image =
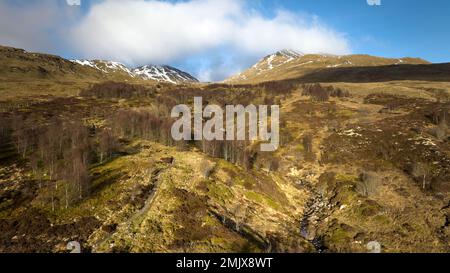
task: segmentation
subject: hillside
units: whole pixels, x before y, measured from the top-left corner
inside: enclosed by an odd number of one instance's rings
[[[126,80],[146,80],[169,83],[175,84],[188,83],[194,83],[199,81],[196,78],[185,72],[167,65],[146,65],[132,69],[123,64],[117,62],[109,61],[95,60],[91,61],[87,60],[72,60],[72,62],[98,70],[117,80],[119,79]]]
[[[330,67],[309,72],[296,78],[250,85],[206,84],[173,84],[137,78],[134,70],[115,62],[84,61],[80,64],[54,56],[4,48],[0,106],[0,252],[67,252],[67,242],[79,241],[83,252],[329,252],[368,252],[367,244],[376,241],[384,252],[450,252],[450,82],[445,80],[447,65],[413,64],[391,64],[394,60],[363,56],[343,57],[303,55],[292,51],[282,51],[257,65],[262,74],[279,70],[304,58],[322,58],[328,66],[338,60],[362,64],[357,67]],[[280,148],[274,152],[260,152],[258,141],[175,141],[171,135],[171,108],[179,104],[191,106],[198,95],[211,105],[280,105]],[[148,66],[139,69],[143,74],[169,76],[168,67],[153,68]],[[424,61],[401,59],[412,63]]]
[[[0,46],[0,92],[2,100],[11,98],[22,97],[26,97],[32,95],[75,95],[92,84],[107,81],[130,82],[148,85],[153,85],[158,83],[173,84],[182,84],[199,82],[199,81],[187,73],[169,66],[145,66],[133,69],[129,68],[122,64],[117,62],[111,61],[67,60],[58,56],[46,54],[29,52],[24,50],[10,47]]]
[[[450,63],[444,63],[442,64],[407,64],[399,65],[377,66],[345,67],[334,68],[317,70],[293,79],[294,81],[311,83],[316,82],[336,82],[359,83],[365,83],[397,81],[404,81],[408,80],[419,81],[429,81],[450,82]]]
[[[118,80],[130,80],[135,77],[131,70],[123,64],[118,62],[111,61],[95,60],[71,60],[71,62],[84,67],[94,69],[107,77],[112,78]]]
[[[394,59],[377,57],[366,55],[353,55],[343,56],[319,54],[304,54],[290,50],[283,50],[267,56],[245,71],[226,80],[225,83],[242,84],[255,83],[269,81],[290,79],[303,77],[303,76],[321,71],[326,71],[338,68],[372,67],[389,66],[395,66],[419,64],[430,64],[427,61],[416,58],[406,58]]]
[[[95,80],[108,79],[107,75],[95,69],[77,64],[58,56],[46,54],[28,52],[22,49],[0,46],[0,78],[4,80],[29,81],[38,79],[45,80]]]
[[[442,97],[437,101],[437,90],[425,91],[418,87],[436,87],[435,83],[402,83],[383,88],[362,84],[323,96],[323,90],[337,90],[338,86],[288,86],[284,83],[273,84],[262,89],[258,86],[224,88],[212,85],[198,86],[163,86],[156,88],[126,84],[100,84],[87,90],[79,97],[49,97],[43,100],[30,97],[17,107],[0,113],[0,252],[66,252],[67,243],[74,240],[80,242],[83,252],[367,252],[367,243],[374,241],[379,242],[383,252],[448,252],[450,248],[449,204],[450,190],[449,100]],[[170,138],[170,109],[173,104],[192,104],[193,96],[202,96],[204,100],[222,105],[276,102],[281,105],[281,148],[273,153],[260,152],[251,142],[217,142],[213,141],[175,142]],[[409,85],[415,86],[414,92],[408,92]]]
[[[142,66],[134,69],[132,72],[135,77],[139,77],[145,80],[154,80],[160,82],[166,82],[175,84],[186,83],[193,83],[200,82],[196,78],[189,74],[185,72],[170,66],[166,65],[161,66],[159,65],[145,65],[147,66]]]

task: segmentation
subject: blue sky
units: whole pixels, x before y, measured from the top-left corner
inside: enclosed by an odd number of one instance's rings
[[[380,6],[369,6],[365,0],[345,0],[341,1],[327,0],[254,0],[252,4],[253,8],[260,10],[265,16],[270,17],[274,16],[274,11],[281,8],[302,13],[317,15],[323,22],[346,35],[350,41],[351,53],[356,54],[366,54],[393,58],[409,56],[414,57],[420,57],[435,63],[450,62],[450,1],[446,0],[382,0]]]
[[[388,57],[421,57],[432,62],[450,62],[450,0],[381,0],[381,6],[369,6],[366,0],[288,0],[284,1],[266,0],[187,0],[183,1],[105,0],[81,0],[81,6],[68,6],[65,0],[0,0],[0,44],[14,46],[36,51],[57,54],[67,58],[111,59],[132,66],[148,64],[169,64],[187,71],[205,81],[219,81],[250,66],[264,56],[280,49],[289,48],[309,53],[353,54],[357,53]]]
[[[450,1],[446,0],[381,0],[381,6],[368,6],[365,0],[346,0],[342,1],[318,0],[291,0],[281,1],[269,0],[267,1],[257,1],[269,17],[273,8],[281,6],[291,10],[296,10],[318,15],[323,21],[334,28],[347,34],[352,48],[352,52],[388,57],[416,56],[424,58],[432,62],[450,62]]]

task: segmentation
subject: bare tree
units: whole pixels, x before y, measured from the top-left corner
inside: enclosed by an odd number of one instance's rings
[[[305,152],[308,153],[312,152],[313,148],[313,139],[312,134],[308,133],[304,134],[302,140],[303,147]]]
[[[430,175],[430,169],[428,165],[428,164],[421,162],[417,162],[413,164],[412,175],[417,179],[421,180],[423,190],[424,189],[426,189],[428,176]]]
[[[315,155],[313,151],[313,135],[310,133],[305,133],[302,138],[302,143],[304,151],[304,155],[306,160],[313,160],[315,159]]]
[[[237,204],[234,208],[233,212],[234,216],[235,226],[235,230],[239,232],[241,230],[242,222],[246,219],[248,210],[248,207],[242,204]]]
[[[2,116],[0,116],[0,144],[2,144],[6,143],[8,138],[10,126],[10,123],[8,119]]]
[[[98,143],[99,141],[99,148],[98,146],[100,158],[100,162],[103,163],[104,159],[110,159],[117,145],[116,146],[116,141],[112,132],[112,130],[108,129],[104,129],[100,132]]]
[[[367,197],[372,195],[375,194],[380,184],[380,178],[377,174],[370,172],[363,172],[360,176],[360,180],[357,184],[356,189],[360,194]]]
[[[447,122],[447,118],[445,114],[444,114],[442,118],[440,120],[438,124],[434,129],[435,135],[439,140],[443,140],[447,138],[448,127]]]
[[[62,150],[62,139],[61,132],[64,128],[58,128],[52,124],[48,129],[45,135],[45,140],[39,142],[43,147],[39,149],[43,152],[44,160],[46,167],[47,171],[49,172],[50,180],[54,179],[57,172],[57,167],[58,155],[60,151],[59,146]],[[54,187],[57,189],[57,182]]]
[[[272,156],[269,163],[269,171],[278,171],[280,163],[280,159],[278,157],[274,156]]]
[[[214,170],[216,164],[206,159],[203,159],[200,164],[200,172],[201,172],[203,177],[206,178],[207,178],[211,175]]]
[[[25,121],[22,116],[16,115],[14,115],[11,123],[13,134],[12,134],[15,147],[18,154],[25,158],[28,146],[28,142],[27,129],[25,123]]]

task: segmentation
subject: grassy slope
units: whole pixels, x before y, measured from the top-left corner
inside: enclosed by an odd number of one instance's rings
[[[106,81],[124,81],[143,84],[156,84],[152,81],[146,81],[130,77],[125,72],[103,73],[96,69],[74,63],[58,56],[36,53],[27,52],[23,50],[9,47],[0,46],[0,101],[22,97],[44,95],[66,96],[77,95],[79,91],[86,88],[91,84]]]
[[[286,123],[281,132],[286,140],[277,154],[281,159],[280,170],[268,173],[262,169],[248,171],[222,160],[210,158],[195,150],[181,152],[156,143],[137,141],[126,147],[130,152],[126,155],[92,168],[95,190],[92,196],[68,210],[62,209],[54,212],[40,199],[47,193],[38,189],[27,164],[23,162],[2,161],[0,172],[0,219],[3,230],[2,247],[18,245],[31,248],[16,248],[11,251],[63,251],[68,240],[80,240],[85,248],[95,251],[169,252],[178,251],[202,252],[243,251],[315,251],[309,239],[321,238],[329,251],[366,251],[365,246],[369,241],[376,240],[382,244],[383,251],[396,252],[448,252],[450,231],[447,223],[449,195],[446,183],[431,191],[424,191],[404,170],[405,153],[401,150],[413,148],[417,151],[407,150],[406,155],[421,156],[434,153],[431,148],[407,139],[415,139],[419,136],[410,130],[413,125],[426,129],[433,125],[423,117],[425,112],[435,109],[435,90],[450,90],[449,82],[419,81],[393,81],[372,83],[355,83],[339,82],[332,85],[351,91],[351,98],[321,103],[312,102],[309,98],[300,96],[300,90],[282,100],[282,118]],[[104,80],[86,73],[86,77],[73,79],[70,72],[61,74],[57,70],[54,78],[40,78],[36,72],[40,68],[34,68],[20,76],[8,75],[8,81],[2,81],[2,100],[8,97],[15,102],[18,95],[37,102],[36,94],[72,95],[92,82]],[[364,103],[364,98],[371,93],[403,95],[394,101],[402,102],[390,112],[380,112],[384,103]],[[65,111],[83,111],[85,104],[92,103],[101,108],[131,107],[148,103],[144,101],[113,102],[97,100],[90,102],[80,100]],[[367,197],[360,193],[360,174],[367,171],[374,173],[378,178],[379,184],[376,191]],[[438,169],[448,172],[450,152],[449,142],[439,142],[424,130],[423,136],[435,143],[440,151]],[[306,154],[302,146],[302,135],[306,132],[314,132],[313,160]],[[388,143],[396,148],[393,157],[380,160],[376,150],[380,143]],[[45,104],[21,108],[58,114],[58,106]],[[23,223],[24,230],[6,229],[9,221]],[[61,233],[47,227],[51,224],[43,220],[33,222],[26,219],[48,219]],[[169,156],[176,158],[172,166],[160,160]],[[208,177],[203,176],[205,164],[214,169]],[[303,238],[299,226],[304,219],[307,224],[304,228],[307,238]],[[259,157],[255,165],[264,166],[268,158]],[[45,216],[33,213],[36,208]],[[62,100],[55,105],[69,103]],[[68,232],[75,229],[79,234]],[[438,107],[450,107],[443,104]]]
[[[378,240],[387,252],[447,251],[449,230],[445,225],[447,212],[440,209],[448,203],[449,198],[448,191],[433,197],[428,193],[422,192],[398,164],[408,157],[420,157],[428,152],[421,151],[418,144],[408,142],[408,128],[402,123],[404,119],[411,126],[417,122],[409,113],[415,112],[413,103],[404,110],[404,115],[379,113],[382,106],[362,103],[357,97],[347,100],[313,105],[307,100],[299,96],[290,99],[287,105],[288,119],[296,122],[288,122],[287,130],[299,139],[281,149],[287,161],[282,164],[284,171],[301,180],[309,181],[323,196],[335,206],[316,214],[319,218],[315,228],[310,231],[322,234],[326,243],[336,251],[365,251],[365,244],[371,240]],[[315,150],[318,161],[304,163],[302,159],[302,149],[295,144],[301,142],[300,135],[306,131],[312,131],[316,137]],[[359,176],[363,171],[372,171],[378,178],[377,191],[369,196],[362,196],[357,189],[361,182]],[[378,161],[377,149],[379,144],[370,144],[374,142],[392,145],[404,145],[411,148],[400,157],[402,149],[394,149],[399,158]],[[450,145],[446,142],[441,143],[437,142],[443,157],[439,167],[448,172],[450,165]],[[348,128],[353,128],[357,134],[351,134]],[[390,136],[394,132],[400,136],[396,138]],[[379,133],[374,135],[375,130],[383,130]],[[367,128],[360,131],[354,128]],[[328,173],[335,175],[324,175]]]
[[[52,213],[48,206],[41,207],[40,195],[22,201],[22,205],[2,211],[2,219],[11,219],[23,213],[22,208],[26,203],[45,212],[56,226],[73,225],[94,217],[100,224],[83,238],[71,237],[82,241],[84,246],[94,251],[171,252],[187,251],[192,252],[253,251],[314,251],[313,245],[305,239],[322,238],[329,251],[365,251],[365,244],[373,239],[381,242],[385,252],[447,251],[449,231],[445,223],[446,211],[442,209],[449,200],[448,191],[443,188],[434,192],[423,191],[401,168],[402,158],[379,160],[376,154],[378,145],[363,139],[399,143],[405,147],[417,146],[420,157],[430,148],[409,142],[407,137],[391,138],[392,131],[413,134],[402,123],[415,124],[425,116],[414,107],[419,103],[419,109],[434,109],[432,96],[411,101],[399,97],[400,106],[391,113],[380,112],[384,105],[363,102],[365,92],[375,92],[376,88],[367,91],[364,84],[352,92],[354,97],[322,103],[311,102],[309,98],[300,96],[299,91],[282,101],[282,118],[287,122],[281,133],[289,136],[276,155],[281,158],[280,171],[268,173],[262,169],[248,171],[219,159],[209,158],[195,150],[183,152],[154,143],[137,141],[127,147],[133,153],[92,168],[95,192],[91,197],[68,210],[62,209]],[[360,184],[359,174],[369,170],[379,177],[379,189],[368,197],[357,191]],[[301,137],[306,132],[313,132],[315,159],[311,160],[303,150]],[[425,135],[439,145],[443,161],[438,168],[449,169],[450,148],[448,143],[435,141],[432,136]],[[29,185],[29,170],[19,166],[14,176],[19,185]],[[47,234],[50,242],[56,242],[51,251],[61,251],[66,237]],[[301,236],[299,225],[308,210],[315,211],[307,220],[307,238]],[[11,174],[4,168],[1,183],[11,183]],[[175,157],[175,165],[167,164],[160,160],[167,156]],[[203,175],[205,164],[214,169],[207,178]],[[267,159],[259,157],[256,166],[264,166]],[[353,136],[347,132],[351,129],[362,136]],[[382,133],[376,133],[376,128],[386,128]],[[236,221],[241,221],[240,229],[236,229]],[[108,105],[106,101],[94,105]],[[415,155],[411,150],[407,155]],[[269,246],[268,242],[277,242]]]
[[[227,80],[226,82],[236,84],[252,84],[270,81],[278,81],[282,80],[291,82],[302,83],[311,83],[318,82],[337,83],[374,84],[378,83],[380,86],[384,84],[389,85],[393,82],[405,82],[405,84],[399,84],[399,86],[413,86],[418,83],[418,85],[425,84],[438,85],[450,82],[450,64],[431,64],[424,60],[413,58],[392,59],[375,57],[366,55],[332,56],[333,55],[306,55],[302,57],[286,63],[282,62],[277,65],[277,59],[272,61],[273,68],[269,70],[266,59],[244,72]]]

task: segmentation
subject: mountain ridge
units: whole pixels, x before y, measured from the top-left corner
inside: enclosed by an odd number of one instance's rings
[[[153,80],[159,82],[166,82],[175,84],[184,83],[189,83],[200,82],[194,77],[186,72],[176,68],[169,65],[152,65],[152,64],[130,68],[124,64],[119,62],[114,61],[102,60],[80,60],[76,59],[70,61],[84,66],[88,66],[101,71],[104,73],[116,73],[131,77],[143,80]]]
[[[282,80],[296,78],[325,69],[329,69],[343,67],[365,67],[395,65],[416,64],[429,64],[431,63],[420,58],[402,57],[404,58],[386,58],[362,54],[343,55],[321,54],[306,54],[293,50],[285,49],[266,56],[248,69],[225,80],[224,83],[255,83],[267,81]]]
[[[119,62],[106,60],[69,60],[59,56],[50,54],[31,52],[18,48],[0,45],[0,78],[9,81],[53,80],[55,79],[71,81],[76,80],[90,81],[107,80],[129,81],[136,80],[162,82],[176,84],[199,82],[196,78],[186,72],[168,65],[159,66],[153,65],[144,66],[131,69]]]

